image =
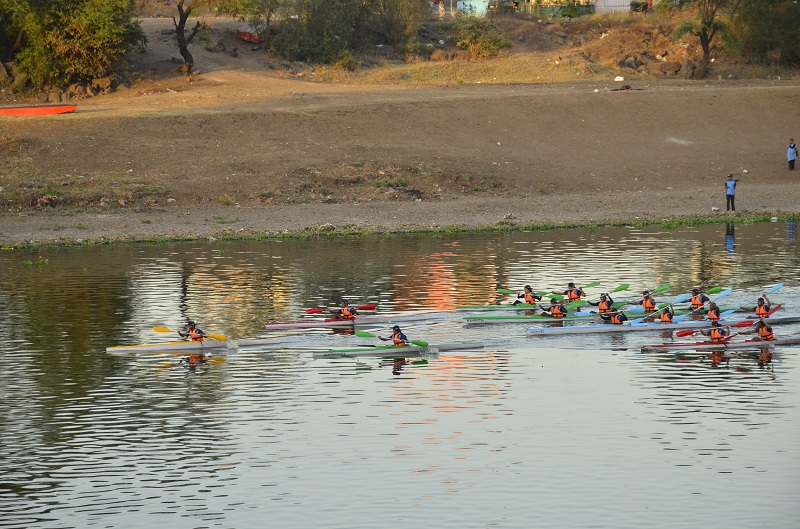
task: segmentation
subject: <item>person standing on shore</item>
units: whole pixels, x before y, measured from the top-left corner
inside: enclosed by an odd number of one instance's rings
[[[725,182],[726,196],[726,211],[735,211],[735,188],[738,181],[737,179],[734,179],[732,174],[728,174],[728,178]]]
[[[798,155],[798,151],[797,146],[793,138],[790,138],[789,143],[787,147],[787,157],[789,170],[795,170],[795,163]]]

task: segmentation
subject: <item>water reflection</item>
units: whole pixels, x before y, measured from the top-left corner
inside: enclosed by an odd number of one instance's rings
[[[729,222],[726,226],[726,233],[725,246],[727,251],[729,255],[733,255],[735,252],[735,225]]]
[[[800,262],[790,225],[736,226],[735,250],[726,257],[729,228],[719,225],[670,230],[650,228],[352,239],[60,248],[0,253],[0,516],[2,527],[138,527],[142,520],[171,527],[248,527],[268,519],[277,526],[355,527],[381,521],[381,527],[528,526],[575,527],[672,527],[682,515],[689,525],[789,527],[798,519],[795,478],[800,469],[800,457],[795,450],[799,374],[797,348],[728,352],[716,362],[709,353],[642,354],[641,344],[674,339],[671,333],[525,338],[524,327],[511,325],[464,328],[459,314],[447,312],[403,330],[429,342],[478,341],[488,344],[485,350],[412,357],[314,359],[312,350],[365,344],[352,330],[280,332],[281,348],[223,349],[193,366],[188,355],[144,354],[106,355],[106,345],[163,341],[152,325],[177,328],[189,318],[203,323],[205,329],[237,338],[261,336],[264,321],[305,318],[304,308],[336,306],[345,295],[356,303],[377,302],[379,314],[408,309],[449,310],[456,306],[494,302],[499,287],[520,290],[526,282],[548,290],[569,283],[602,282],[590,296],[628,282],[634,292],[670,282],[667,299],[693,287],[732,286],[731,302],[743,303],[769,284],[785,281],[778,299],[791,306],[797,298]],[[725,496],[726,502],[708,502],[708,490]],[[576,494],[586,509],[573,509]]]

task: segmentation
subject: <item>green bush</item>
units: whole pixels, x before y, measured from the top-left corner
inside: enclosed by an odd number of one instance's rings
[[[467,15],[459,12],[454,18],[457,34],[457,46],[468,51],[472,59],[483,59],[499,55],[502,51],[510,46],[510,37],[500,29],[496,23],[489,19]]]

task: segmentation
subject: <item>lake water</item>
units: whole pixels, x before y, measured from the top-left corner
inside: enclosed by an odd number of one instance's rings
[[[431,320],[402,326],[410,338],[434,342],[483,341],[485,349],[427,354],[401,361],[374,357],[314,358],[311,350],[379,341],[323,330],[275,333],[282,346],[224,350],[193,370],[180,355],[137,353],[109,355],[106,346],[164,341],[175,336],[152,331],[154,324],[177,329],[192,318],[207,331],[235,338],[265,337],[264,322],[304,317],[305,307],[335,307],[343,296],[354,304],[379,303],[378,314],[412,310],[452,311],[455,306],[497,302],[497,288],[565,289],[568,282],[602,281],[592,295],[629,282],[628,298],[668,282],[672,287],[656,299],[665,302],[694,287],[733,286],[723,304],[750,304],[774,283],[785,282],[771,297],[790,313],[800,312],[800,257],[793,223],[728,227],[719,225],[666,230],[654,227],[524,233],[117,246],[0,252],[0,527],[41,528],[242,528],[246,527],[607,528],[798,528],[800,511],[800,347],[777,347],[771,362],[760,365],[759,350],[732,352],[717,366],[708,352],[642,353],[641,345],[675,338],[660,332],[527,338],[524,325],[463,326],[464,313],[441,312]],[[800,325],[776,326],[778,336],[799,335]]]

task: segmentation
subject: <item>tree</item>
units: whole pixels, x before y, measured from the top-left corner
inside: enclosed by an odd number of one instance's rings
[[[727,12],[728,17],[732,17],[744,0],[697,0],[692,3],[681,1],[678,5],[693,5],[697,11],[696,19],[685,21],[675,31],[675,36],[679,37],[685,34],[692,34],[698,37],[703,53],[700,63],[695,71],[695,76],[700,79],[704,78],[707,72],[713,42],[718,33],[727,29],[727,21],[718,16],[723,12]]]
[[[179,0],[177,5],[178,15],[178,21],[173,16],[173,23],[175,27],[177,43],[179,48],[179,52],[184,59],[184,63],[181,67],[180,71],[188,76],[190,75],[194,64],[194,60],[192,55],[188,48],[189,45],[193,40],[203,25],[201,21],[197,21],[195,25],[191,30],[188,36],[186,34],[186,23],[194,7],[196,7],[197,2],[193,2],[189,0],[189,4],[185,6],[185,0]]]
[[[13,60],[28,77],[34,86],[59,85],[106,76],[122,68],[124,54],[142,47],[146,40],[138,22],[133,19],[134,0],[0,0],[0,18],[4,23],[0,35],[4,59]]]

